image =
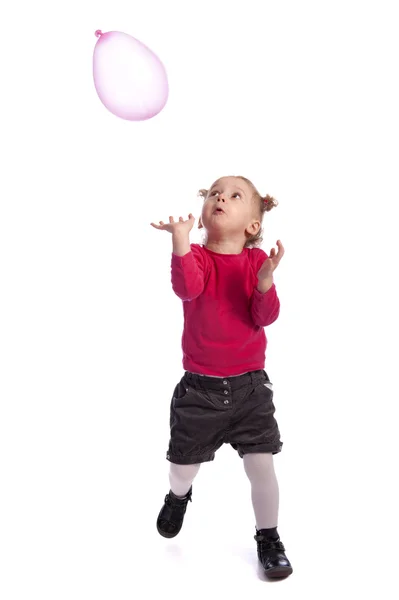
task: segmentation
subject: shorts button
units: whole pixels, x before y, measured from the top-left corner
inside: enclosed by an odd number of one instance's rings
[[[224,402],[225,405],[229,404],[229,402],[230,401],[226,400]]]
[[[224,390],[224,394],[227,395],[229,393],[228,390]]]
[[[227,385],[227,383],[228,383],[226,379],[225,381],[224,379],[223,384]]]

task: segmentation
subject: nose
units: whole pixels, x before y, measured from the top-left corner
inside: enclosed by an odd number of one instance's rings
[[[222,200],[224,203],[225,201],[224,196],[222,195],[221,194],[217,200],[219,200],[217,201]]]

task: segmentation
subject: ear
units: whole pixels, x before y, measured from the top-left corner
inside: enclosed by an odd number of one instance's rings
[[[200,216],[199,218],[198,229],[204,228],[203,227],[202,221]]]
[[[257,221],[252,222],[250,226],[248,227],[246,231],[252,236],[252,235],[256,235],[260,230],[261,229],[261,225],[260,221],[256,220]]]

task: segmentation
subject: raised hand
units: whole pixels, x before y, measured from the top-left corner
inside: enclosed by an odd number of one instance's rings
[[[271,249],[269,258],[264,261],[261,267],[258,272],[258,280],[260,281],[271,278],[275,269],[276,269],[279,264],[281,259],[283,256],[285,251],[283,245],[279,239],[277,242],[278,249],[277,254],[274,247]]]
[[[173,216],[169,216],[169,223],[165,223],[162,221],[158,222],[161,224],[150,223],[153,227],[159,230],[164,230],[169,232],[173,234],[177,232],[184,232],[188,234],[191,230],[195,221],[195,217],[191,213],[188,215],[189,219],[185,221],[180,215],[179,221],[175,222]]]

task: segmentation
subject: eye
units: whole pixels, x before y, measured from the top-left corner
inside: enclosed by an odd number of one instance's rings
[[[212,193],[211,191],[211,196],[212,196],[219,193],[219,191],[218,193],[215,189]]]
[[[233,198],[235,196],[238,196],[240,198],[241,197],[239,193],[237,193],[233,194]]]

